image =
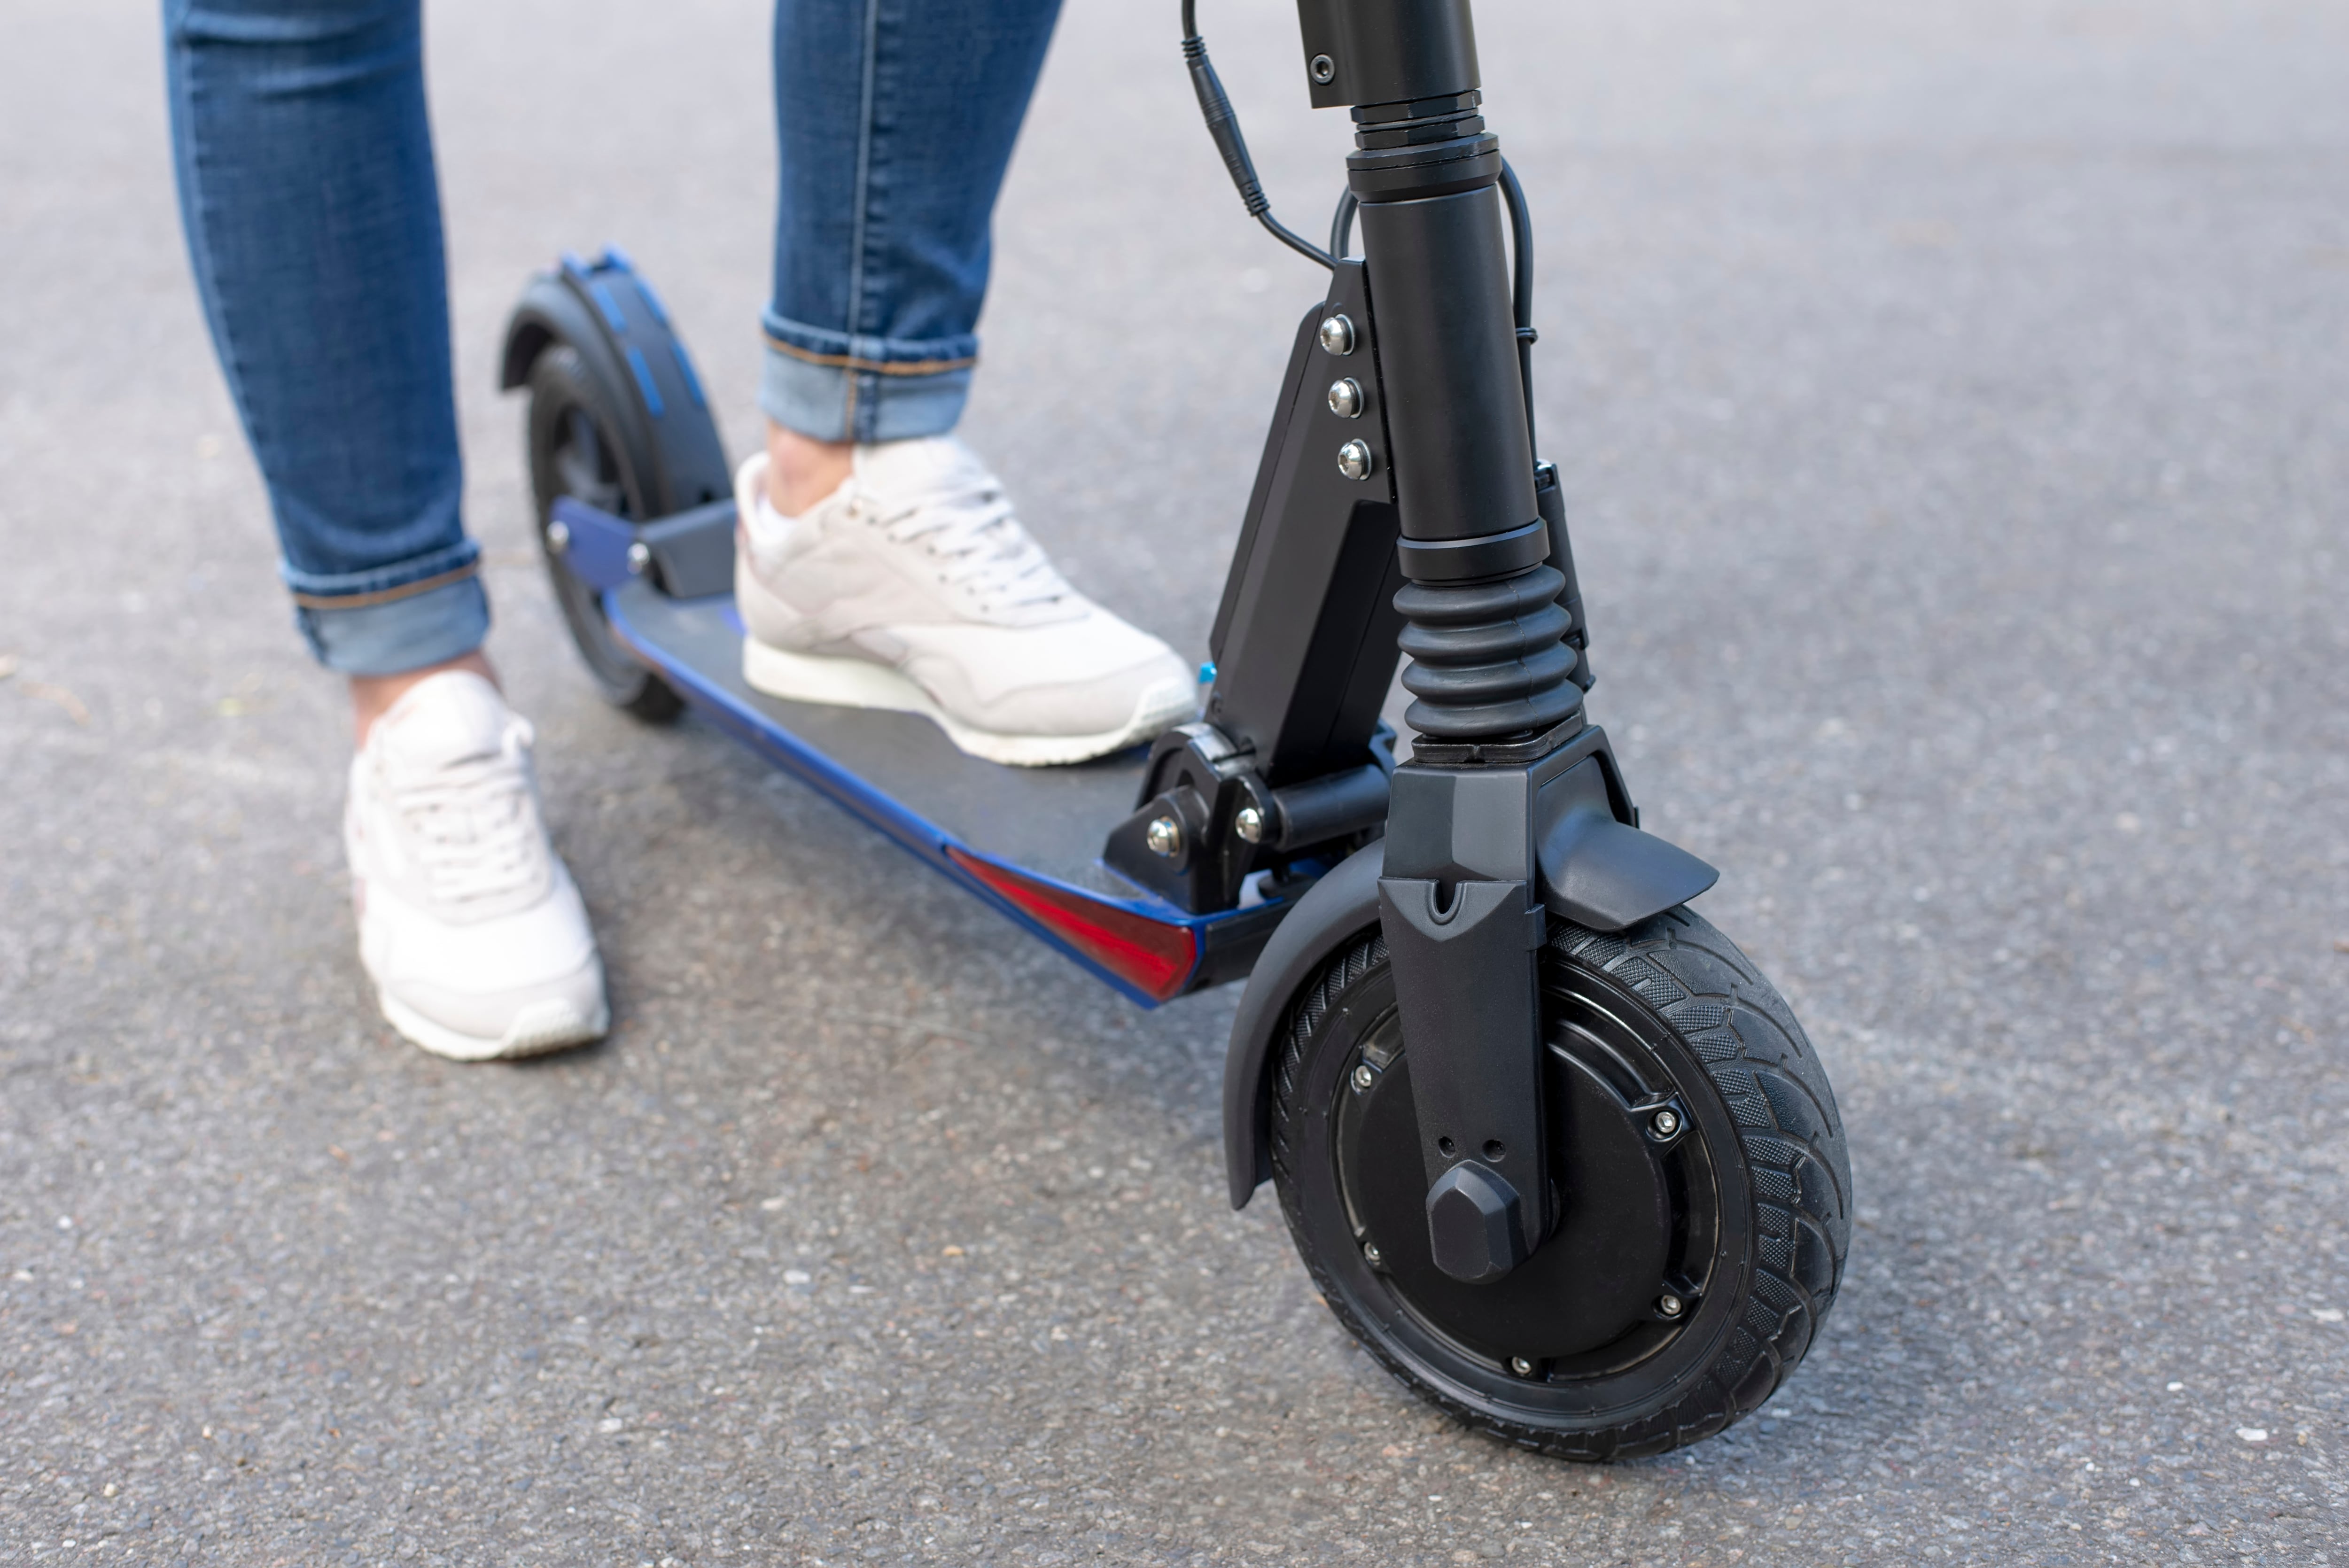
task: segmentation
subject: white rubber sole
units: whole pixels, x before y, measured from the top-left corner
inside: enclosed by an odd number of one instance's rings
[[[906,712],[930,718],[965,753],[1000,764],[1022,767],[1066,765],[1092,759],[1141,742],[1195,711],[1195,694],[1164,686],[1143,692],[1131,718],[1115,729],[1083,735],[1004,735],[965,725],[944,711],[917,683],[890,666],[858,658],[804,655],[776,648],[745,636],[742,672],[747,684],[764,694],[796,701]]]
[[[378,995],[382,1015],[402,1037],[429,1052],[446,1058],[469,1062],[516,1058],[548,1053],[599,1039],[609,1030],[609,1005],[600,1005],[592,1017],[583,1019],[570,1004],[553,1000],[523,1006],[501,1038],[482,1038],[466,1035],[432,1021],[379,988]]]

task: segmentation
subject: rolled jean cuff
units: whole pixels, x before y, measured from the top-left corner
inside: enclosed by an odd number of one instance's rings
[[[468,541],[462,563],[387,588],[328,595],[295,589],[295,622],[315,655],[325,667],[348,676],[373,676],[398,675],[448,662],[480,649],[490,626],[489,603],[479,575],[477,549]]]
[[[871,443],[942,435],[955,428],[966,404],[978,343],[975,335],[932,341],[905,341],[845,335],[788,321],[769,313],[763,320],[766,346],[759,399],[761,409],[772,421],[812,439]]]

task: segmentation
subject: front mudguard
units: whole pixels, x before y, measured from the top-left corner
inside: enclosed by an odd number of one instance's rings
[[[1359,851],[1314,885],[1278,927],[1258,958],[1240,1003],[1227,1050],[1224,1093],[1224,1132],[1230,1202],[1236,1210],[1246,1206],[1257,1187],[1272,1175],[1269,1141],[1270,1068],[1297,995],[1323,965],[1352,940],[1381,924],[1379,883],[1385,860],[1383,841]],[[1696,897],[1713,885],[1719,873],[1705,861],[1632,825],[1628,798],[1609,787],[1613,760],[1594,731],[1589,754],[1540,789],[1536,806],[1537,861],[1543,901],[1554,914],[1592,930],[1622,931]]]
[[[1373,843],[1355,852],[1310,888],[1274,933],[1257,960],[1241,1000],[1228,1047],[1224,1090],[1224,1130],[1230,1202],[1236,1210],[1245,1207],[1257,1186],[1270,1177],[1268,1065],[1278,1038],[1286,1030],[1292,997],[1340,948],[1380,923],[1379,881],[1384,860],[1382,844]]]

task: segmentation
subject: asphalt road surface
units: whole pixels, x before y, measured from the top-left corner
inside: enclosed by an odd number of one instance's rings
[[[1141,1013],[700,723],[655,731],[599,707],[536,573],[513,405],[492,389],[503,309],[557,248],[622,241],[667,294],[745,446],[771,195],[762,16],[756,0],[439,5],[430,17],[472,524],[489,547],[498,659],[539,731],[551,820],[599,921],[618,1012],[608,1044],[532,1067],[453,1067],[402,1045],[374,1016],[356,958],[336,841],[345,720],[287,624],[260,491],[204,343],[170,199],[152,0],[14,0],[0,67],[0,1561],[207,1564],[2349,1563],[2349,15],[2328,4],[1486,3],[1480,17],[1491,116],[1536,200],[1543,426],[1576,514],[1606,721],[1653,825],[1725,869],[1702,910],[1746,944],[1806,1018],[1847,1115],[1860,1207],[1847,1288],[1810,1361],[1755,1420],[1666,1459],[1584,1469],[1463,1432],[1393,1387],[1317,1303],[1268,1196],[1236,1217],[1222,1202],[1216,1106],[1231,990]],[[1288,335],[1315,275],[1247,224],[1195,118],[1165,5],[1078,3],[1067,15],[1001,211],[985,371],[967,427],[1081,585],[1200,653]],[[1309,230],[1335,195],[1344,125],[1301,108],[1287,7],[1211,0],[1203,16],[1281,211]]]

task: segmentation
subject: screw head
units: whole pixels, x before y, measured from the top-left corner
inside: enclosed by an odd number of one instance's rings
[[[1685,1310],[1685,1303],[1677,1295],[1667,1293],[1660,1296],[1656,1304],[1656,1309],[1660,1315],[1667,1319],[1676,1319],[1682,1316]]]
[[[1318,334],[1318,341],[1324,351],[1335,356],[1350,355],[1356,345],[1355,329],[1349,317],[1341,314],[1334,314],[1321,321]]]
[[[1362,1254],[1366,1262],[1373,1267],[1382,1266],[1382,1253],[1375,1243],[1365,1243],[1362,1248]]]
[[[1512,1357],[1509,1363],[1511,1372],[1522,1377],[1529,1377],[1533,1376],[1536,1369],[1534,1362],[1522,1357]]]
[[[1359,481],[1368,479],[1374,466],[1373,455],[1366,443],[1360,440],[1351,440],[1340,447],[1338,456],[1338,469],[1348,479]]]
[[[1350,1082],[1357,1092],[1366,1092],[1376,1085],[1377,1074],[1371,1067],[1365,1063],[1359,1064],[1351,1070]]]
[[[1682,1120],[1679,1113],[1670,1108],[1656,1110],[1651,1120],[1651,1128],[1657,1138],[1668,1140],[1676,1136],[1681,1130]]]
[[[1248,844],[1261,843],[1265,827],[1265,817],[1263,811],[1254,804],[1242,807],[1234,817],[1234,829],[1238,837]]]
[[[1334,414],[1346,418],[1359,418],[1364,410],[1365,401],[1360,383],[1350,377],[1333,382],[1327,393],[1327,405]]]
[[[652,558],[648,546],[641,542],[632,542],[627,551],[626,560],[626,567],[630,575],[642,576],[651,565]]]
[[[1161,816],[1150,821],[1145,830],[1145,841],[1148,848],[1158,856],[1171,858],[1182,851],[1183,835],[1180,821],[1173,816]]]
[[[1322,54],[1314,56],[1309,63],[1309,72],[1312,79],[1316,84],[1327,85],[1334,78],[1336,68],[1335,62],[1330,55]]]
[[[554,554],[560,556],[567,552],[571,541],[571,531],[567,524],[559,520],[549,523],[544,535],[548,550]]]

